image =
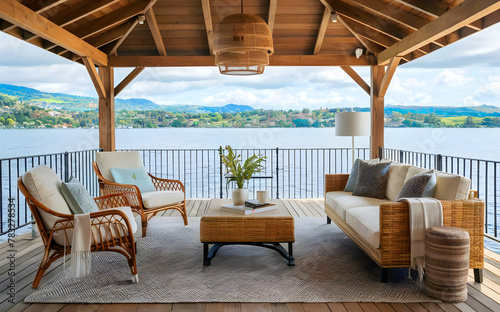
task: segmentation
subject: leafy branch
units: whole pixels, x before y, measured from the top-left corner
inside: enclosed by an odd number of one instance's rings
[[[228,145],[224,148],[229,152],[226,156],[222,147],[219,148],[219,154],[225,167],[226,167],[226,171],[229,175],[227,181],[228,184],[233,181],[236,182],[238,188],[243,188],[245,183],[245,182],[249,181],[253,174],[261,172],[264,170],[264,165],[263,167],[262,162],[266,161],[267,157],[260,155],[253,155],[245,160],[242,166],[241,155],[236,155],[231,147]]]

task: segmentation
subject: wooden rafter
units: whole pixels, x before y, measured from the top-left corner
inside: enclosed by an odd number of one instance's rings
[[[360,75],[349,66],[345,65],[341,65],[340,68],[345,72],[369,95],[370,95],[371,89],[370,87]]]
[[[138,66],[117,85],[114,89],[114,93],[115,97],[128,85],[146,68],[143,66]]]
[[[83,2],[66,10],[62,11],[53,17],[49,18],[52,22],[62,27],[66,26],[79,20],[84,18],[113,4],[121,0],[98,0],[100,1]],[[26,39],[27,41],[31,41],[39,38],[36,35]]]
[[[213,55],[214,35],[213,30],[213,25],[211,13],[209,0],[201,0],[203,14],[204,16],[204,20],[207,36],[208,43],[210,54],[211,55]]]
[[[24,4],[25,7],[35,12],[36,13],[41,13],[54,7],[68,0],[54,0],[46,1],[32,0],[30,1],[25,1]],[[7,32],[13,29],[18,26],[11,24],[9,25],[5,25],[2,27],[0,27],[0,30]]]
[[[277,0],[270,0],[269,3],[268,23],[269,29],[270,27],[271,34],[273,33],[276,15],[277,7]]]
[[[120,25],[105,32],[94,37],[89,38],[85,40],[94,46],[99,48],[118,39],[122,37],[129,31],[130,27],[137,22],[133,20]]]
[[[328,25],[330,21],[331,15],[332,14],[331,10],[325,7],[321,23],[319,28],[317,37],[313,53],[315,55],[319,54],[319,53],[321,49],[326,32]]]
[[[350,33],[370,52],[375,55],[381,52],[384,48],[381,46],[377,44],[367,40],[363,37],[359,35],[357,31],[354,30],[349,21],[345,21],[342,17],[338,17],[338,21],[343,24]]]
[[[116,55],[117,50],[123,42],[128,36],[136,26],[139,22],[139,18],[136,18],[130,25],[129,27],[120,39],[118,39],[116,43],[113,46],[108,54],[111,55]]]
[[[30,10],[15,0],[0,0],[0,18],[29,31],[51,42],[57,43],[60,46],[80,56],[86,56],[91,58],[100,65],[107,65],[107,56],[96,48],[64,29],[31,10]]]
[[[82,59],[88,72],[96,90],[98,94],[99,98],[104,99],[106,98],[106,92],[104,86],[98,73],[94,63],[91,58],[87,57],[82,58]]]
[[[385,72],[384,76],[380,85],[378,96],[383,97],[384,97],[387,91],[391,81],[399,64],[401,60],[401,57],[395,57],[393,58],[392,58]]]
[[[109,56],[109,66],[118,67],[134,67],[138,66],[155,67],[174,67],[197,66],[214,66],[215,59],[214,56],[127,56]],[[270,66],[336,66],[345,65],[360,66],[375,65],[375,57],[371,55],[362,55],[359,59],[354,56],[338,55],[328,55],[323,54],[319,55],[270,55]]]
[[[447,12],[435,20],[431,22],[405,38],[398,43],[385,50],[378,55],[378,64],[385,64],[393,57],[407,54],[437,39],[445,36],[452,32],[461,28],[468,24],[500,9],[500,1],[494,0],[475,0],[473,1],[467,1]]]
[[[146,20],[149,28],[154,40],[157,49],[160,56],[166,56],[167,54],[161,33],[158,26],[154,12],[152,7],[145,12],[145,14]]]

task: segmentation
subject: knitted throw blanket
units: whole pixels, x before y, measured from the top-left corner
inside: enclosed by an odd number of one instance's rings
[[[73,236],[72,240],[71,257],[72,255],[71,264],[72,270],[75,277],[81,277],[86,275],[90,273],[91,265],[91,225],[90,214],[78,214],[74,215],[74,219],[75,219]]]

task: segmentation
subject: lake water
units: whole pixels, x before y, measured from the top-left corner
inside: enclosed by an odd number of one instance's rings
[[[232,128],[159,128],[157,129],[116,129],[116,145],[117,149],[133,148],[138,149],[205,149],[228,145],[237,148],[327,148],[351,147],[351,137],[336,137],[334,128],[252,128],[248,129]],[[500,128],[385,128],[385,147],[421,152],[500,161]],[[0,158],[14,157],[98,148],[98,129],[5,129],[0,131]],[[369,137],[355,137],[355,147],[369,147]]]

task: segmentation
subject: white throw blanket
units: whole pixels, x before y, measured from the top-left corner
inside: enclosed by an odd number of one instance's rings
[[[90,214],[88,213],[86,214],[78,214],[74,215],[74,229],[72,241],[71,256],[72,254],[71,264],[72,270],[75,277],[82,277],[90,273],[91,265],[91,225]]]
[[[409,203],[410,234],[411,252],[411,264],[410,268],[418,271],[420,283],[423,279],[425,264],[425,233],[428,228],[435,226],[443,226],[443,211],[441,203],[439,200],[432,198],[404,198],[400,201],[405,201]]]

